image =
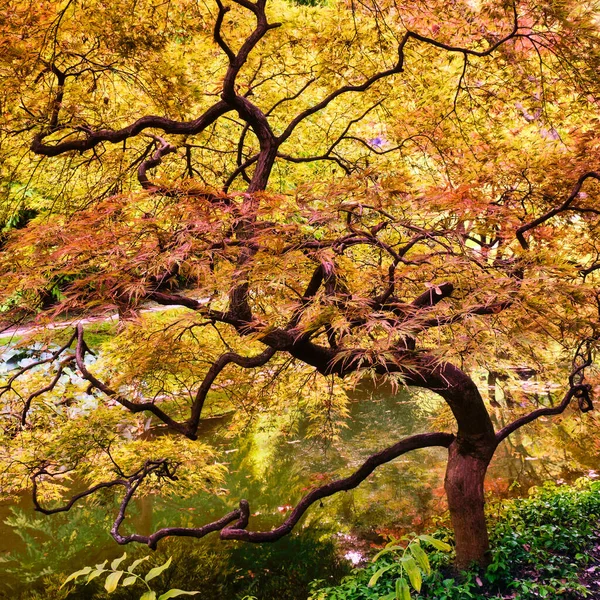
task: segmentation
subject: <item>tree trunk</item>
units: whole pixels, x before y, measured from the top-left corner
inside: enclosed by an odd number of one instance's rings
[[[489,540],[484,511],[484,479],[491,456],[487,458],[487,453],[465,453],[457,440],[450,445],[445,481],[445,488],[448,500],[452,525],[455,534],[456,552],[456,567],[460,569],[466,569],[474,562],[484,566],[489,563]]]

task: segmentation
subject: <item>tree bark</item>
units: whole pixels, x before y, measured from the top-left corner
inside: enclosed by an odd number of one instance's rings
[[[484,481],[488,465],[491,459],[491,453],[476,453],[466,453],[458,440],[450,444],[445,481],[445,489],[448,501],[452,525],[455,534],[456,556],[455,566],[460,569],[466,569],[474,562],[485,567],[489,562],[489,540],[484,510]]]

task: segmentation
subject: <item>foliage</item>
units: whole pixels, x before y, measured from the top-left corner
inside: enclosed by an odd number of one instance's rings
[[[33,588],[42,578],[64,572],[80,559],[81,554],[88,556],[100,547],[109,543],[110,538],[106,531],[110,524],[104,508],[99,509],[87,508],[72,515],[70,519],[59,519],[50,521],[42,516],[32,517],[28,512],[11,507],[11,517],[5,520],[4,525],[10,527],[22,542],[23,548],[19,550],[15,548],[0,559],[4,576],[4,583],[8,587],[2,591],[14,593],[13,583],[18,581],[18,587]],[[57,540],[64,540],[64,543],[57,543]]]
[[[162,564],[172,555],[173,560],[170,568],[152,582],[158,596],[171,588],[200,589],[207,597],[232,598],[241,599],[248,595],[262,599],[275,598],[283,600],[294,600],[307,597],[309,583],[316,573],[330,580],[337,580],[349,571],[344,561],[337,558],[333,544],[326,540],[321,540],[309,533],[303,536],[292,536],[272,546],[263,547],[240,545],[217,549],[206,543],[194,544],[169,541],[144,563],[153,566]],[[83,586],[84,578],[81,585],[61,587],[69,571],[69,565],[63,563],[54,575],[47,575],[10,593],[17,600],[44,600],[48,598],[60,600],[138,600],[140,593],[134,586],[120,587],[108,595],[104,587],[104,578],[100,577]],[[133,548],[132,559],[143,558],[148,550],[142,548]],[[78,564],[85,564],[85,557]]]
[[[598,524],[600,517],[600,483],[581,478],[573,487],[548,483],[532,492],[529,498],[507,501],[491,506],[488,511],[493,515],[492,536],[492,560],[485,570],[474,568],[458,574],[450,568],[447,555],[439,553],[431,556],[432,572],[424,576],[422,592],[411,597],[424,600],[500,599],[509,597],[521,600],[533,600],[539,598],[579,598],[586,595],[586,590],[581,586],[578,575],[588,562],[587,553],[597,541]],[[405,598],[395,588],[395,575],[401,564],[390,561],[390,554],[379,552],[369,567],[356,570],[338,586],[318,589],[322,582],[315,582],[311,600],[355,600],[389,598]],[[439,538],[446,538],[450,532],[442,530],[434,535]]]
[[[163,573],[170,566],[172,561],[171,557],[161,565],[150,569],[143,577],[134,571],[150,556],[143,557],[135,560],[128,566],[126,571],[118,568],[128,556],[125,552],[121,557],[113,560],[107,568],[107,561],[97,564],[93,567],[86,567],[72,574],[64,581],[63,586],[72,581],[77,581],[80,577],[88,584],[94,579],[108,573],[104,585],[106,592],[110,594],[120,586],[125,587],[140,583],[146,586],[147,590],[142,593],[139,600],[167,600],[171,598],[182,596],[192,596],[201,592],[197,591],[185,591],[180,589],[172,588],[157,597],[156,592],[150,588],[149,582]]]

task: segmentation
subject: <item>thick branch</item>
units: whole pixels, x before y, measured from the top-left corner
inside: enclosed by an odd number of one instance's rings
[[[147,178],[147,170],[153,168],[161,164],[163,157],[171,153],[176,152],[176,148],[161,137],[152,135],[151,137],[157,142],[157,148],[150,158],[142,161],[139,166],[137,171],[139,184],[146,190],[157,190],[159,186],[155,185]]]
[[[343,86],[334,91],[318,103],[298,114],[289,124],[277,140],[281,143],[288,139],[298,125],[307,118],[325,108],[339,97],[347,93],[366,91],[378,81],[404,71],[404,53],[407,42],[411,39],[426,43],[449,52],[482,57],[490,55],[499,47],[508,41],[518,36],[519,26],[516,5],[516,1],[513,5],[513,28],[509,33],[484,51],[477,51],[446,44],[412,31],[407,31],[400,42],[398,49],[398,61],[393,67],[375,74],[368,78],[361,84]]]
[[[455,438],[451,433],[426,433],[409,437],[371,456],[351,475],[316,488],[303,497],[287,519],[278,527],[268,532],[246,531],[250,514],[250,506],[246,500],[241,500],[239,508],[210,523],[200,527],[165,527],[147,536],[138,534],[122,535],[118,530],[125,519],[128,507],[135,493],[146,477],[152,474],[165,479],[176,480],[174,469],[170,469],[167,460],[147,461],[143,467],[131,476],[96,485],[76,495],[64,506],[52,509],[46,509],[40,506],[37,496],[37,479],[42,475],[55,476],[42,468],[33,476],[34,504],[37,510],[47,515],[67,511],[79,500],[91,495],[99,490],[120,485],[126,487],[126,492],[121,502],[117,517],[111,529],[111,535],[120,544],[127,544],[132,542],[143,543],[154,549],[159,541],[166,537],[186,537],[201,538],[212,532],[221,531],[220,539],[233,539],[251,542],[273,542],[290,533],[307,510],[316,502],[339,492],[354,489],[378,467],[408,452],[418,449],[434,447],[449,447]]]
[[[547,212],[536,219],[518,228],[516,232],[516,236],[523,249],[529,249],[529,244],[523,235],[528,231],[542,224],[558,214],[571,210],[579,210],[585,213],[586,209],[580,209],[570,206],[578,196],[582,187],[586,180],[592,178],[600,181],[600,173],[592,171],[580,176],[578,180],[567,199],[559,206]]]
[[[228,352],[221,355],[211,366],[200,386],[196,394],[188,424],[190,433],[196,434],[205,400],[215,380],[224,368],[228,365],[232,363],[247,369],[254,368],[265,365],[276,353],[276,349],[272,348],[268,348],[255,357],[244,357],[233,352]]]
[[[568,390],[560,404],[555,407],[546,407],[538,409],[517,419],[497,432],[496,439],[498,444],[518,429],[526,425],[543,416],[554,416],[563,413],[567,408],[574,397],[580,399],[580,407],[583,413],[592,409],[592,405],[588,395],[592,387],[588,384],[581,384],[572,387]]]
[[[293,528],[312,504],[322,499],[333,495],[341,491],[347,491],[355,488],[371,474],[377,467],[413,450],[431,447],[449,447],[455,438],[452,434],[444,433],[429,433],[416,435],[405,439],[390,447],[378,453],[372,455],[351,475],[322,486],[309,492],[296,506],[287,519],[278,527],[268,532],[249,531],[242,529],[227,528],[222,530],[220,535],[221,539],[233,539],[251,542],[274,542],[291,532]]]
[[[47,156],[57,156],[70,151],[83,152],[93,148],[102,142],[118,143],[135,136],[146,129],[152,128],[161,130],[168,134],[187,135],[198,134],[222,116],[233,109],[225,102],[221,101],[209,108],[202,116],[190,122],[177,121],[163,117],[155,116],[144,116],[125,128],[118,130],[104,130],[92,131],[86,127],[79,128],[87,134],[84,139],[73,140],[52,144],[44,144],[43,140],[46,134],[42,133],[36,136],[31,145],[31,150],[37,154]]]

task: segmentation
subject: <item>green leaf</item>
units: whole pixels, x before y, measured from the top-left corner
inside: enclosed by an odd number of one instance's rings
[[[139,600],[156,600],[156,592],[154,591],[146,591],[140,598]]]
[[[123,580],[122,586],[128,586],[134,584],[138,578],[134,575],[128,577]]]
[[[120,579],[124,572],[125,571],[116,571],[109,574],[106,580],[104,587],[108,593],[112,593],[117,587]]]
[[[136,560],[127,568],[127,572],[132,573],[136,567],[144,561],[148,560],[151,556],[146,556],[142,558]]]
[[[185,591],[178,589],[172,589],[159,596],[158,600],[168,600],[168,599],[184,595],[194,595],[200,593],[200,591]]]
[[[83,575],[87,575],[88,574],[92,571],[92,567],[87,566],[80,570],[71,574],[67,578],[63,583],[61,586],[61,589],[69,582],[74,580]]]
[[[422,540],[428,543],[438,550],[448,552],[452,549],[450,545],[442,541],[437,539],[430,535],[421,535],[418,539]]]
[[[414,543],[409,546],[409,550],[417,562],[424,572],[428,575],[431,573],[431,568],[427,554],[425,552],[418,543]]]
[[[171,556],[163,565],[154,568],[149,571],[145,577],[145,581],[148,582],[158,576],[170,566],[171,562]]]
[[[385,548],[379,552],[373,557],[372,562],[376,562],[381,556],[386,554],[387,553],[392,552],[397,550],[401,550],[405,549],[401,546],[395,545],[394,546],[390,546]]]
[[[123,560],[127,557],[127,553],[125,552],[120,558],[114,559],[111,563],[111,570],[116,571]]]
[[[394,592],[387,594],[378,598],[378,600],[395,600],[396,597]]]
[[[87,582],[88,583],[106,571],[103,569],[95,569],[88,575]]]
[[[395,582],[395,600],[410,600],[411,596],[409,587],[407,581],[403,578],[398,578]]]
[[[370,579],[368,583],[368,587],[374,587],[377,582],[382,575],[387,571],[396,566],[397,565],[390,565],[383,567],[376,571]]]
[[[422,582],[422,578],[420,570],[416,562],[412,556],[403,557],[401,561],[405,571],[409,578],[410,582],[416,591],[420,593]]]

